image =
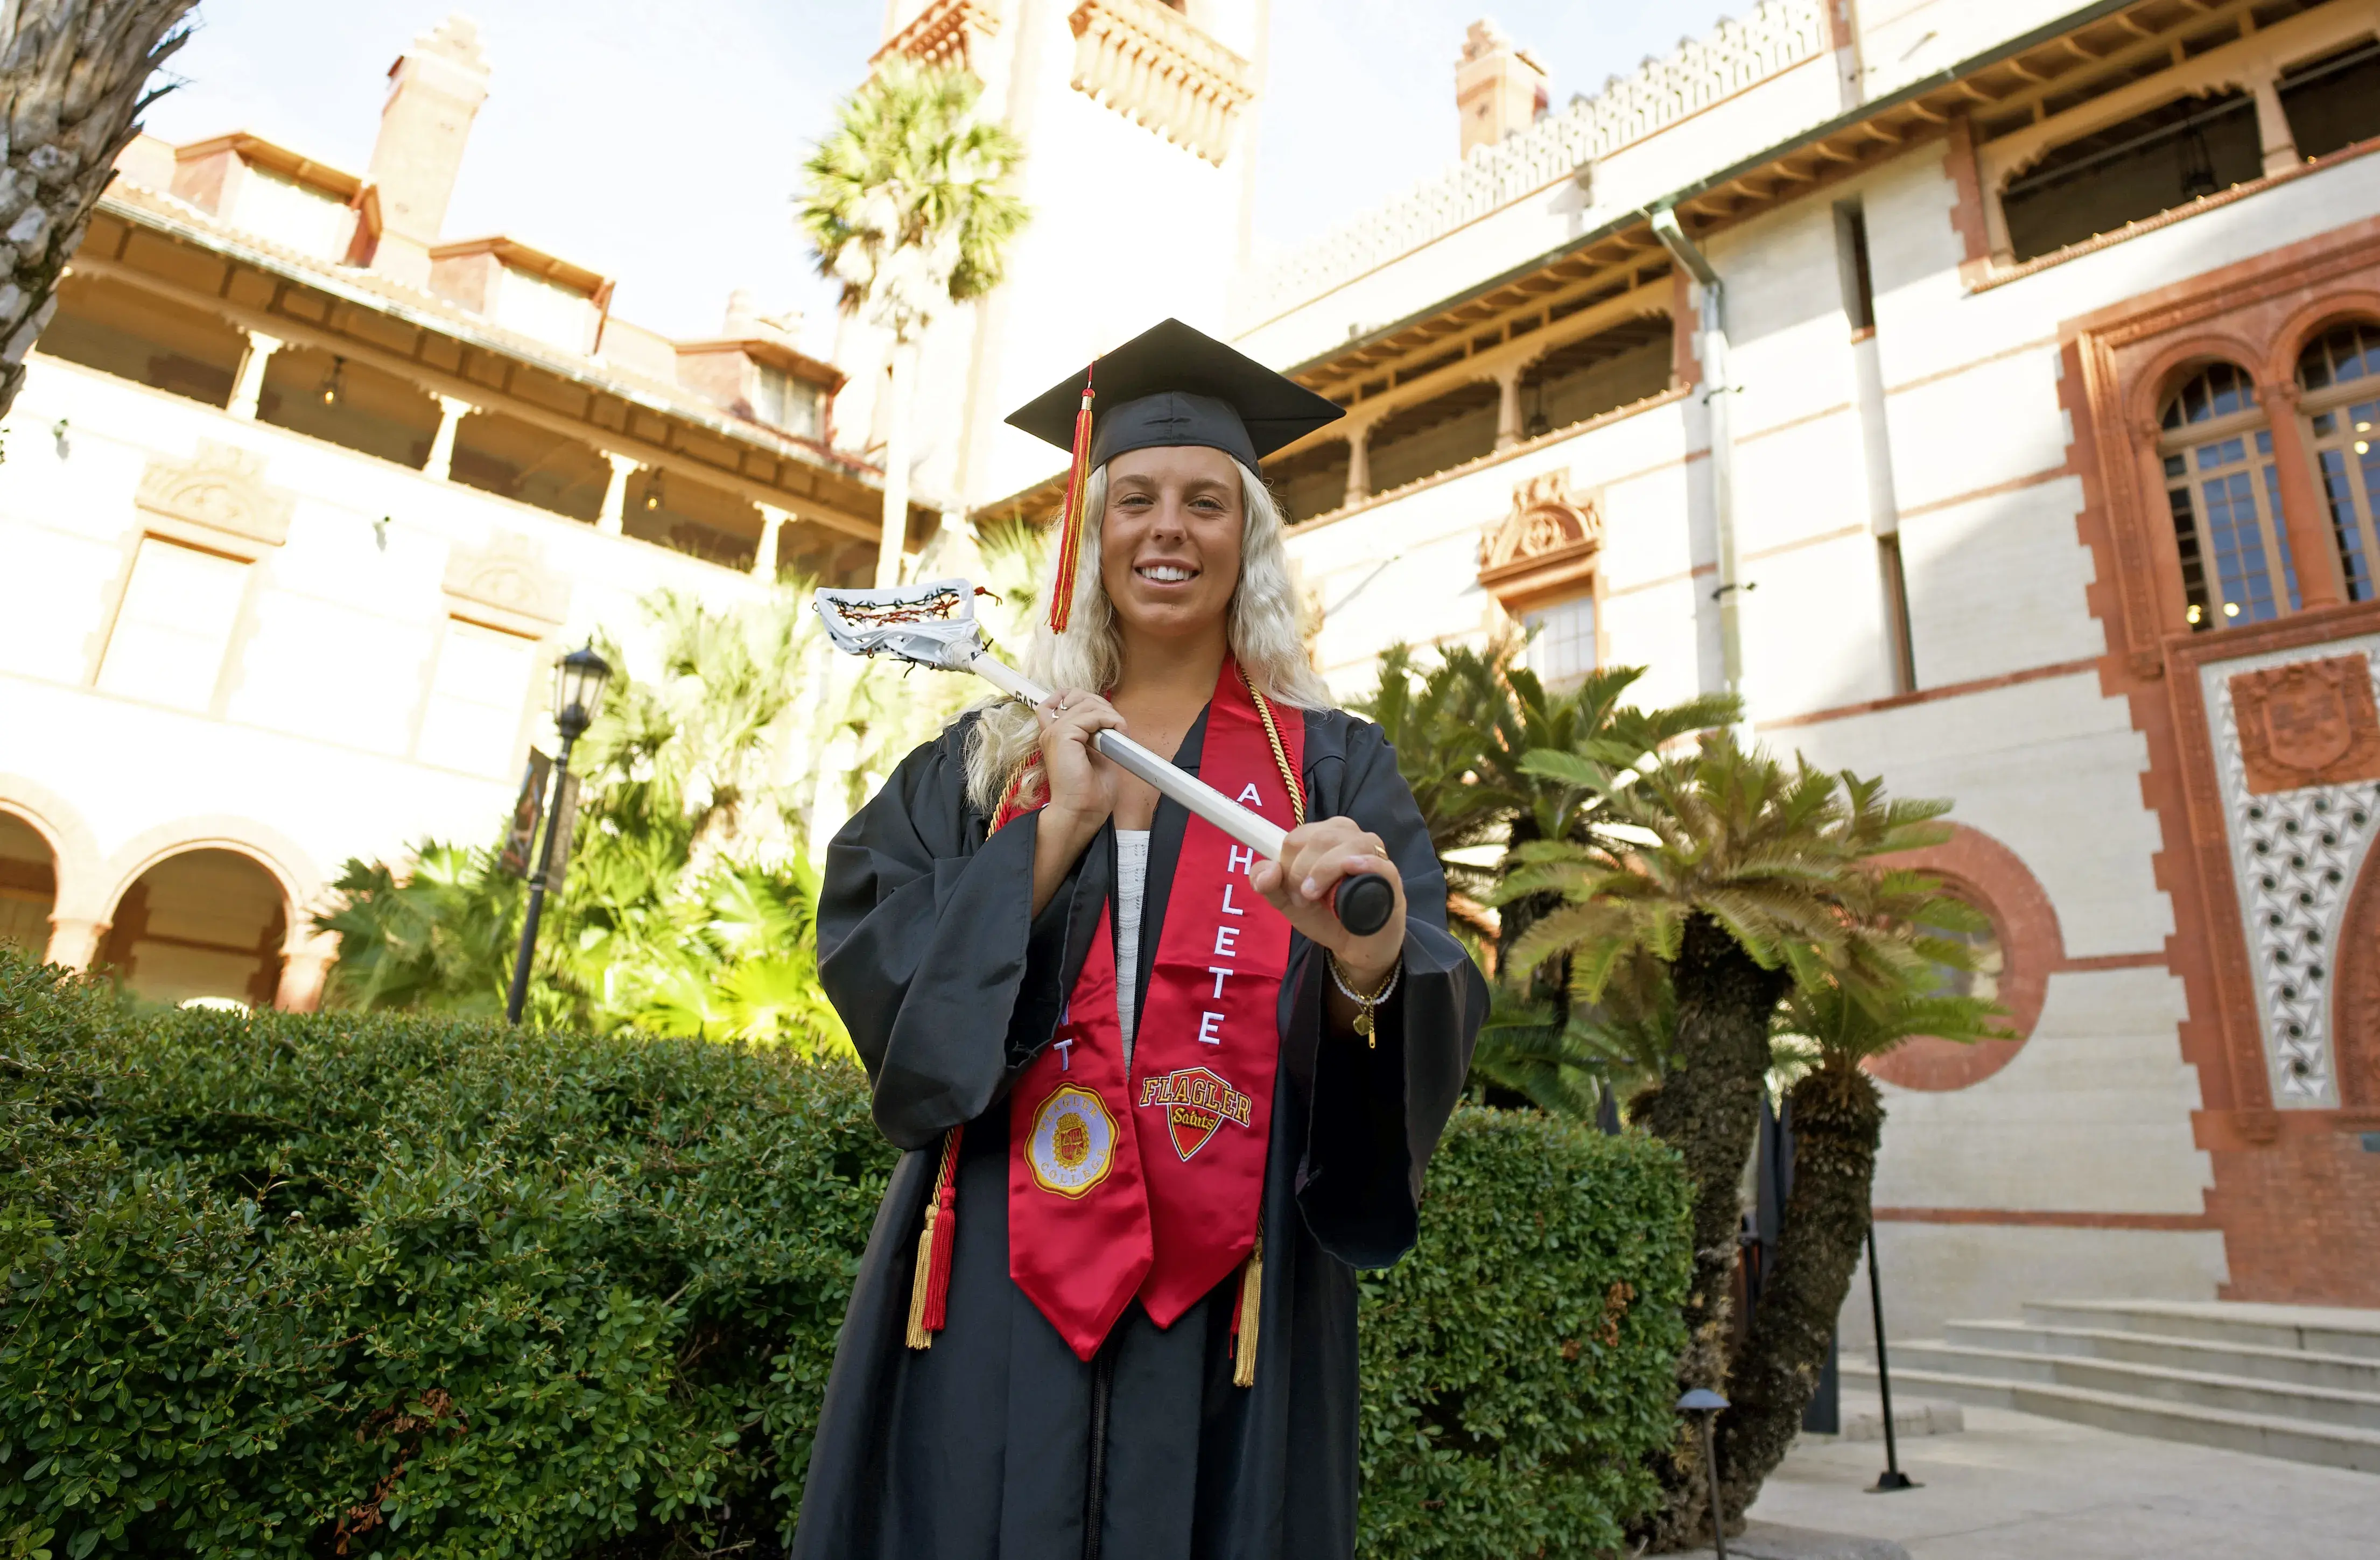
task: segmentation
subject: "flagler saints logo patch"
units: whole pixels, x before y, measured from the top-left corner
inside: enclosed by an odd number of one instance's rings
[[[1245,1127],[1250,1124],[1251,1100],[1209,1069],[1201,1066],[1144,1080],[1138,1103],[1143,1107],[1164,1107],[1169,1134],[1181,1160],[1187,1163],[1228,1119]]]
[[[1052,1092],[1037,1109],[1028,1145],[1028,1163],[1040,1188],[1072,1199],[1083,1197],[1105,1179],[1113,1165],[1116,1125],[1098,1094],[1068,1084]]]

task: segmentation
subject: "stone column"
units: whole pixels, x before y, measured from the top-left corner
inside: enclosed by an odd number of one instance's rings
[[[95,959],[104,936],[110,928],[110,922],[90,918],[54,914],[51,919],[52,932],[44,955],[45,961],[77,972],[87,970]]]
[[[597,521],[599,530],[611,535],[623,535],[627,477],[638,468],[638,462],[629,456],[607,451],[605,456],[611,467],[611,474]]]
[[[2298,165],[2300,160],[2291,129],[2277,91],[2277,68],[2268,64],[2259,65],[2246,83],[2254,100],[2265,175],[2270,176]]]
[[[1494,448],[1500,452],[1514,447],[1522,441],[1524,433],[1521,405],[1520,383],[1526,366],[1516,362],[1496,375],[1495,381],[1500,392],[1498,427]]]
[[[2337,548],[2326,501],[2313,480],[2313,465],[2303,440],[2297,409],[2299,391],[2294,380],[2258,385],[2258,398],[2266,410],[2280,494],[2280,523],[2289,543],[2301,607],[2308,609],[2337,605],[2344,600]]]
[[[290,939],[284,947],[284,963],[273,1003],[278,1011],[310,1012],[318,1010],[330,966],[337,960],[339,940],[336,935],[307,932]]]
[[[773,583],[776,578],[781,532],[784,522],[790,517],[786,510],[761,503],[762,529],[751,571],[753,577],[765,583]]]
[[[473,404],[460,398],[442,394],[437,397],[441,409],[441,418],[424,468],[424,474],[439,480],[449,480],[455,437],[461,418],[478,409]]]
[[[248,345],[227,409],[235,417],[246,420],[255,420],[259,413],[265,372],[270,357],[287,344],[282,340],[259,332],[246,332]]]
[[[1349,464],[1342,507],[1354,506],[1370,497],[1370,478],[1368,466],[1368,440],[1373,425],[1369,420],[1348,430]]]

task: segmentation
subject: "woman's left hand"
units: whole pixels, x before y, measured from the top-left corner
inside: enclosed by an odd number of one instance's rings
[[[1402,954],[1406,919],[1405,897],[1400,876],[1381,840],[1344,816],[1312,821],[1288,833],[1280,863],[1259,860],[1251,873],[1252,887],[1311,941],[1331,952],[1346,978],[1360,989],[1372,989],[1384,980]],[[1386,925],[1366,937],[1354,936],[1338,920],[1330,901],[1342,879],[1366,872],[1384,878],[1394,889],[1395,907]]]

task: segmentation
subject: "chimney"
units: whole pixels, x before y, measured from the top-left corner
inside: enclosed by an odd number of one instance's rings
[[[803,314],[797,309],[770,308],[756,290],[740,287],[731,292],[726,308],[722,334],[732,340],[779,339],[790,346],[800,333]]]
[[[475,115],[487,96],[489,74],[476,23],[455,13],[415,42],[389,69],[390,88],[367,175],[377,197],[380,228],[372,268],[418,287],[428,287],[431,247],[437,242]]]
[[[1456,69],[1457,102],[1461,123],[1461,151],[1466,157],[1475,146],[1495,144],[1526,127],[1548,108],[1548,73],[1526,51],[1518,49],[1492,20],[1483,18],[1470,24]]]

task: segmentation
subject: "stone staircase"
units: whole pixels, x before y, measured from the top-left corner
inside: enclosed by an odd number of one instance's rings
[[[2028,1302],[2023,1322],[1949,1322],[1942,1340],[1891,1342],[1889,1362],[1894,1395],[2014,1409],[2122,1432],[2380,1474],[2380,1311],[2238,1303],[2145,1301]],[[1845,1356],[1840,1366],[1844,1387],[1875,1390],[1875,1362]]]

